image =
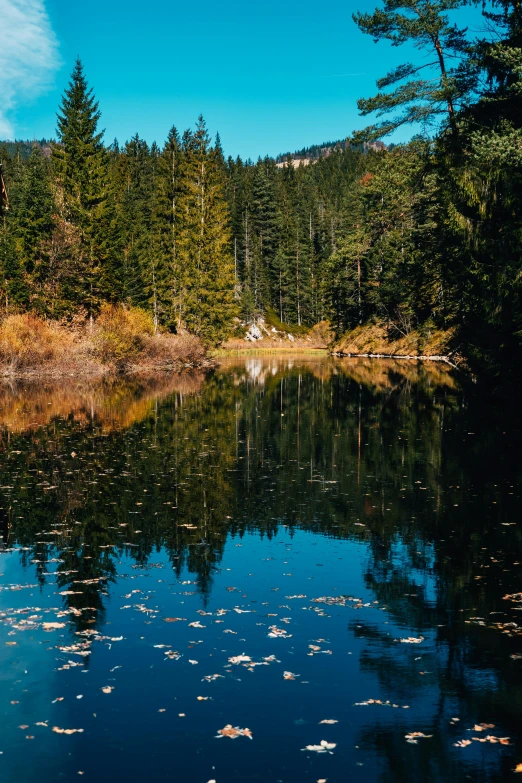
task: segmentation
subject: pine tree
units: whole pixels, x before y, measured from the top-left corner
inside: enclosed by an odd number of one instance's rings
[[[53,160],[62,203],[62,218],[78,229],[79,243],[77,250],[77,273],[74,278],[74,288],[67,293],[78,307],[84,307],[91,321],[105,296],[101,286],[102,266],[108,254],[106,215],[104,209],[107,192],[107,154],[102,144],[103,133],[98,131],[98,123],[101,115],[92,90],[88,86],[81,61],[77,60],[71,76],[71,81],[63,96],[57,123],[57,132],[59,143],[53,146]]]
[[[0,309],[6,316],[14,312],[27,309],[30,298],[30,290],[17,246],[16,238],[11,230],[11,226],[4,215],[0,229]]]
[[[19,238],[21,262],[32,283],[33,307],[44,314],[47,310],[45,291],[51,271],[49,260],[49,245],[55,225],[53,217],[55,207],[51,184],[50,169],[48,162],[37,145],[33,145],[31,154],[24,166],[18,206],[17,225],[17,234]]]
[[[178,242],[180,230],[180,203],[184,157],[180,137],[176,128],[172,126],[164,147],[157,161],[155,180],[155,199],[152,220],[152,231],[154,239],[156,266],[155,279],[159,317],[167,327],[176,328],[180,321],[181,295],[181,283],[178,265]]]
[[[475,88],[476,81],[472,74],[458,67],[467,51],[466,30],[450,23],[447,13],[464,5],[464,0],[383,0],[383,8],[375,10],[373,14],[357,13],[352,16],[362,32],[372,36],[374,41],[387,40],[394,46],[401,46],[407,43],[424,52],[428,62],[402,64],[377,81],[379,92],[375,97],[358,100],[358,106],[363,116],[376,112],[378,117],[387,116],[385,120],[366,129],[357,137],[367,139],[378,138],[388,134],[404,124],[421,124],[425,129],[440,121],[456,135],[457,129],[457,112]],[[417,76],[425,69],[430,69],[424,79]],[[402,109],[401,113],[392,116],[397,109]],[[390,93],[384,90],[389,87],[394,87]]]
[[[275,167],[267,159],[263,161],[259,160],[255,167],[252,188],[253,214],[253,228],[255,235],[255,289],[254,298],[257,308],[264,309],[272,304],[270,296],[271,285],[269,277],[277,245],[277,229],[275,192],[273,181]]]
[[[195,132],[184,136],[184,146],[186,158],[183,174],[180,203],[181,226],[178,243],[177,272],[182,281],[183,299],[181,303],[181,325],[198,335],[208,344],[217,344],[227,334],[236,311],[234,296],[234,273],[228,211],[224,196],[225,181],[210,144],[204,121],[200,116]]]

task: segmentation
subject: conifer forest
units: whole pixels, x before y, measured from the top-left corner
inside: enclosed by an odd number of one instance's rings
[[[372,14],[355,13],[353,22],[368,35],[368,50],[381,39],[408,48],[416,58],[381,77],[376,95],[359,99],[359,111],[374,123],[342,142],[256,161],[224,156],[219,136],[211,137],[202,116],[191,130],[171,128],[164,142],[149,144],[137,134],[124,143],[104,139],[102,112],[79,59],[59,107],[55,141],[0,144],[0,155],[9,202],[0,229],[0,287],[2,314],[29,311],[48,319],[95,319],[105,302],[147,309],[157,329],[192,332],[209,345],[220,344],[238,318],[248,323],[260,315],[304,330],[326,320],[337,337],[361,324],[380,322],[399,332],[454,328],[470,359],[493,368],[519,361],[522,345],[522,13],[519,0],[495,0],[483,6],[484,32],[472,34],[450,22],[451,12],[465,4],[458,0],[385,0]],[[387,135],[404,125],[411,126],[411,142],[387,145]]]

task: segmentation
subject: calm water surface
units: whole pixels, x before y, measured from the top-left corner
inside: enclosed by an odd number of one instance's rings
[[[352,360],[251,358],[227,361],[212,375],[95,386],[0,388],[0,713],[0,780],[5,781],[177,781],[181,783],[299,783],[369,781],[485,781],[510,779],[522,758],[522,528],[520,520],[521,430],[512,413],[460,384],[445,368]]]

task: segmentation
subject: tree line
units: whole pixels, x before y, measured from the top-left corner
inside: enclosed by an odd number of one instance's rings
[[[219,137],[212,142],[201,116],[194,130],[180,134],[172,127],[163,148],[135,136],[123,145],[106,145],[98,128],[101,112],[78,61],[58,114],[57,140],[48,156],[35,144],[29,157],[0,146],[11,209],[4,216],[0,240],[0,283],[4,312],[25,308],[53,318],[94,318],[105,300],[150,309],[157,328],[188,329],[212,344],[221,341],[237,316],[248,322],[259,316],[303,328],[328,319],[336,335],[376,319],[398,332],[456,327],[471,353],[497,361],[519,351],[522,328],[522,12],[519,0],[496,0],[483,8],[484,32],[472,35],[452,22],[451,13],[465,4],[457,0],[384,0],[373,14],[354,14],[356,25],[371,37],[418,50],[418,61],[403,64],[380,79],[376,96],[358,101],[361,114],[376,116],[379,121],[304,166],[260,157],[257,162],[224,156]],[[407,124],[414,125],[412,141],[380,151],[367,146]]]

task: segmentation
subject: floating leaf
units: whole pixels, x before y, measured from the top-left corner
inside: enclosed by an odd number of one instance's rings
[[[330,743],[325,740],[321,740],[320,745],[308,745],[301,750],[308,751],[312,751],[320,753],[328,753],[332,754],[332,750],[336,747],[336,743]]]
[[[245,736],[249,738],[249,739],[253,739],[252,733],[250,729],[246,728],[242,729],[238,727],[234,727],[230,724],[227,724],[224,728],[218,731],[217,738],[226,737],[233,739],[241,736]]]
[[[52,731],[59,734],[63,734],[70,735],[76,733],[83,733],[84,729],[83,728],[77,729],[65,729],[54,726],[52,729]]]

